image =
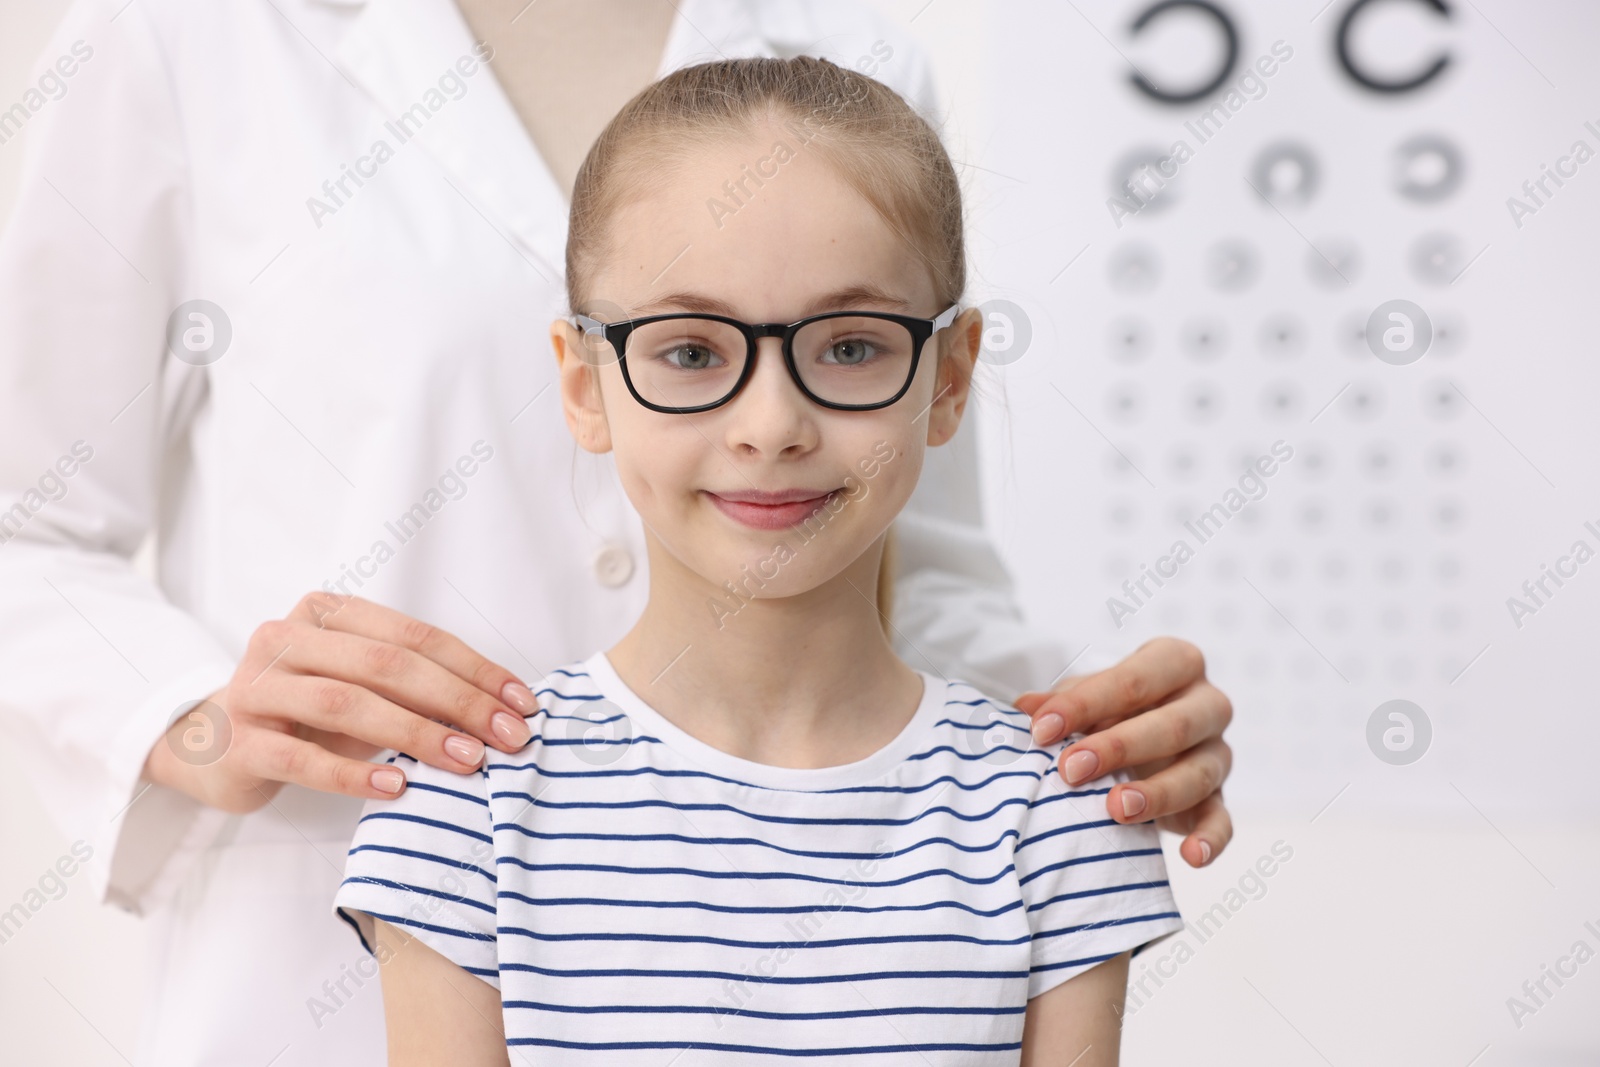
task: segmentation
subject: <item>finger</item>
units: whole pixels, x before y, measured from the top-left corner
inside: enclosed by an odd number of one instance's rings
[[[402,771],[392,765],[371,763],[337,756],[307,741],[271,730],[257,730],[240,756],[244,770],[258,778],[295,784],[318,791],[371,799],[395,797],[405,788],[406,780]]]
[[[1219,789],[1231,769],[1231,748],[1219,738],[1214,738],[1181,755],[1165,768],[1149,777],[1123,783],[1113,787],[1107,799],[1109,813],[1120,822],[1138,822],[1179,814],[1195,807]]]
[[[1180,756],[1204,741],[1219,737],[1231,720],[1232,708],[1226,696],[1208,682],[1201,682],[1167,703],[1089,734],[1062,751],[1059,762],[1063,778],[1070,784],[1163,758]]]
[[[337,734],[407,754],[440,769],[462,774],[480,767],[486,747],[475,737],[456,731],[391,702],[367,688],[334,678],[278,673],[259,683],[269,687],[252,701],[257,708],[294,710],[268,712],[326,733]]]
[[[1024,692],[1013,701],[1013,706],[1033,717],[1039,712],[1043,704],[1053,692],[1069,690],[1084,680],[1090,675],[1072,675],[1059,678],[1049,690]]]
[[[1186,641],[1168,637],[1152,639],[1113,667],[1087,676],[1069,686],[1058,684],[1034,712],[1036,743],[1049,744],[1073,732],[1079,732],[1132,717],[1204,678],[1204,660],[1198,648]],[[1055,725],[1046,721],[1052,713],[1062,720],[1058,731],[1046,737],[1048,728]]]
[[[406,648],[425,656],[465,681],[502,700],[524,715],[532,715],[538,707],[534,694],[515,674],[482,656],[454,635],[410,616],[359,597],[346,597],[318,592],[301,599],[292,616],[319,626],[358,634]]]
[[[1185,861],[1193,867],[1203,867],[1215,859],[1227,847],[1233,835],[1232,822],[1219,789],[1186,814],[1187,832],[1179,850]]]
[[[328,628],[320,631],[302,630],[305,635],[283,661],[294,671],[353,684],[386,699],[393,707],[425,718],[441,720],[507,752],[515,752],[526,744],[531,734],[523,715],[419,652],[367,636]],[[392,729],[401,725],[392,719],[386,724]],[[377,739],[358,733],[365,741]]]

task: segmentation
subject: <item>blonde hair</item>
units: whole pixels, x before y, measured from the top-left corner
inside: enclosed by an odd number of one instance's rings
[[[725,59],[682,68],[640,91],[605,127],[578,170],[572,195],[566,253],[567,296],[572,311],[588,310],[595,264],[606,254],[607,225],[619,206],[643,195],[671,174],[669,163],[713,138],[750,131],[764,121],[777,121],[808,150],[816,149],[927,266],[940,310],[958,302],[965,289],[966,273],[961,192],[955,169],[935,129],[893,90],[873,79],[817,57]],[[876,601],[886,634],[890,632],[895,548],[892,528],[880,562]]]

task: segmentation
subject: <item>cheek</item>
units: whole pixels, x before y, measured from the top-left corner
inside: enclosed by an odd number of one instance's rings
[[[634,507],[647,519],[655,516],[664,521],[670,516],[663,508],[677,508],[703,479],[702,465],[707,442],[691,423],[681,417],[664,415],[643,409],[627,395],[619,381],[617,396],[607,389],[606,402],[614,462],[620,482]]]
[[[642,431],[636,426],[618,427],[613,423],[613,451],[619,479],[636,508],[646,517],[663,502],[683,493],[691,481],[691,469],[685,458],[690,454],[686,442],[683,447],[673,447],[672,433],[664,433],[659,429]]]
[[[849,472],[854,487],[850,497],[854,502],[867,504],[872,511],[888,521],[902,508],[915,488],[922,468],[926,446],[921,432],[925,421],[884,423],[857,451]]]

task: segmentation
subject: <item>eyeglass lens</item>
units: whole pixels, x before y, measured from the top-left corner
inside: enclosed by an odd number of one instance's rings
[[[626,365],[633,387],[648,402],[668,407],[694,407],[718,402],[730,394],[742,376],[749,353],[746,337],[738,328],[715,320],[686,318],[642,324],[630,334],[626,348]],[[830,403],[853,405],[884,403],[901,390],[910,375],[914,341],[910,330],[900,323],[868,317],[837,317],[813,321],[796,332],[793,342],[794,362],[800,378],[813,395]]]

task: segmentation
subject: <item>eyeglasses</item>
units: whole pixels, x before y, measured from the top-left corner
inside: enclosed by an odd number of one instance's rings
[[[934,333],[952,323],[960,306],[954,305],[933,319],[866,311],[830,312],[788,324],[768,323],[752,324],[718,315],[674,313],[606,323],[580,314],[572,322],[588,336],[602,338],[614,350],[630,393],[642,405],[657,412],[687,414],[713,409],[729,402],[749,381],[755,366],[760,338],[781,337],[783,355],[791,377],[806,397],[823,407],[839,410],[874,410],[892,405],[904,395],[914,378],[923,346]]]

